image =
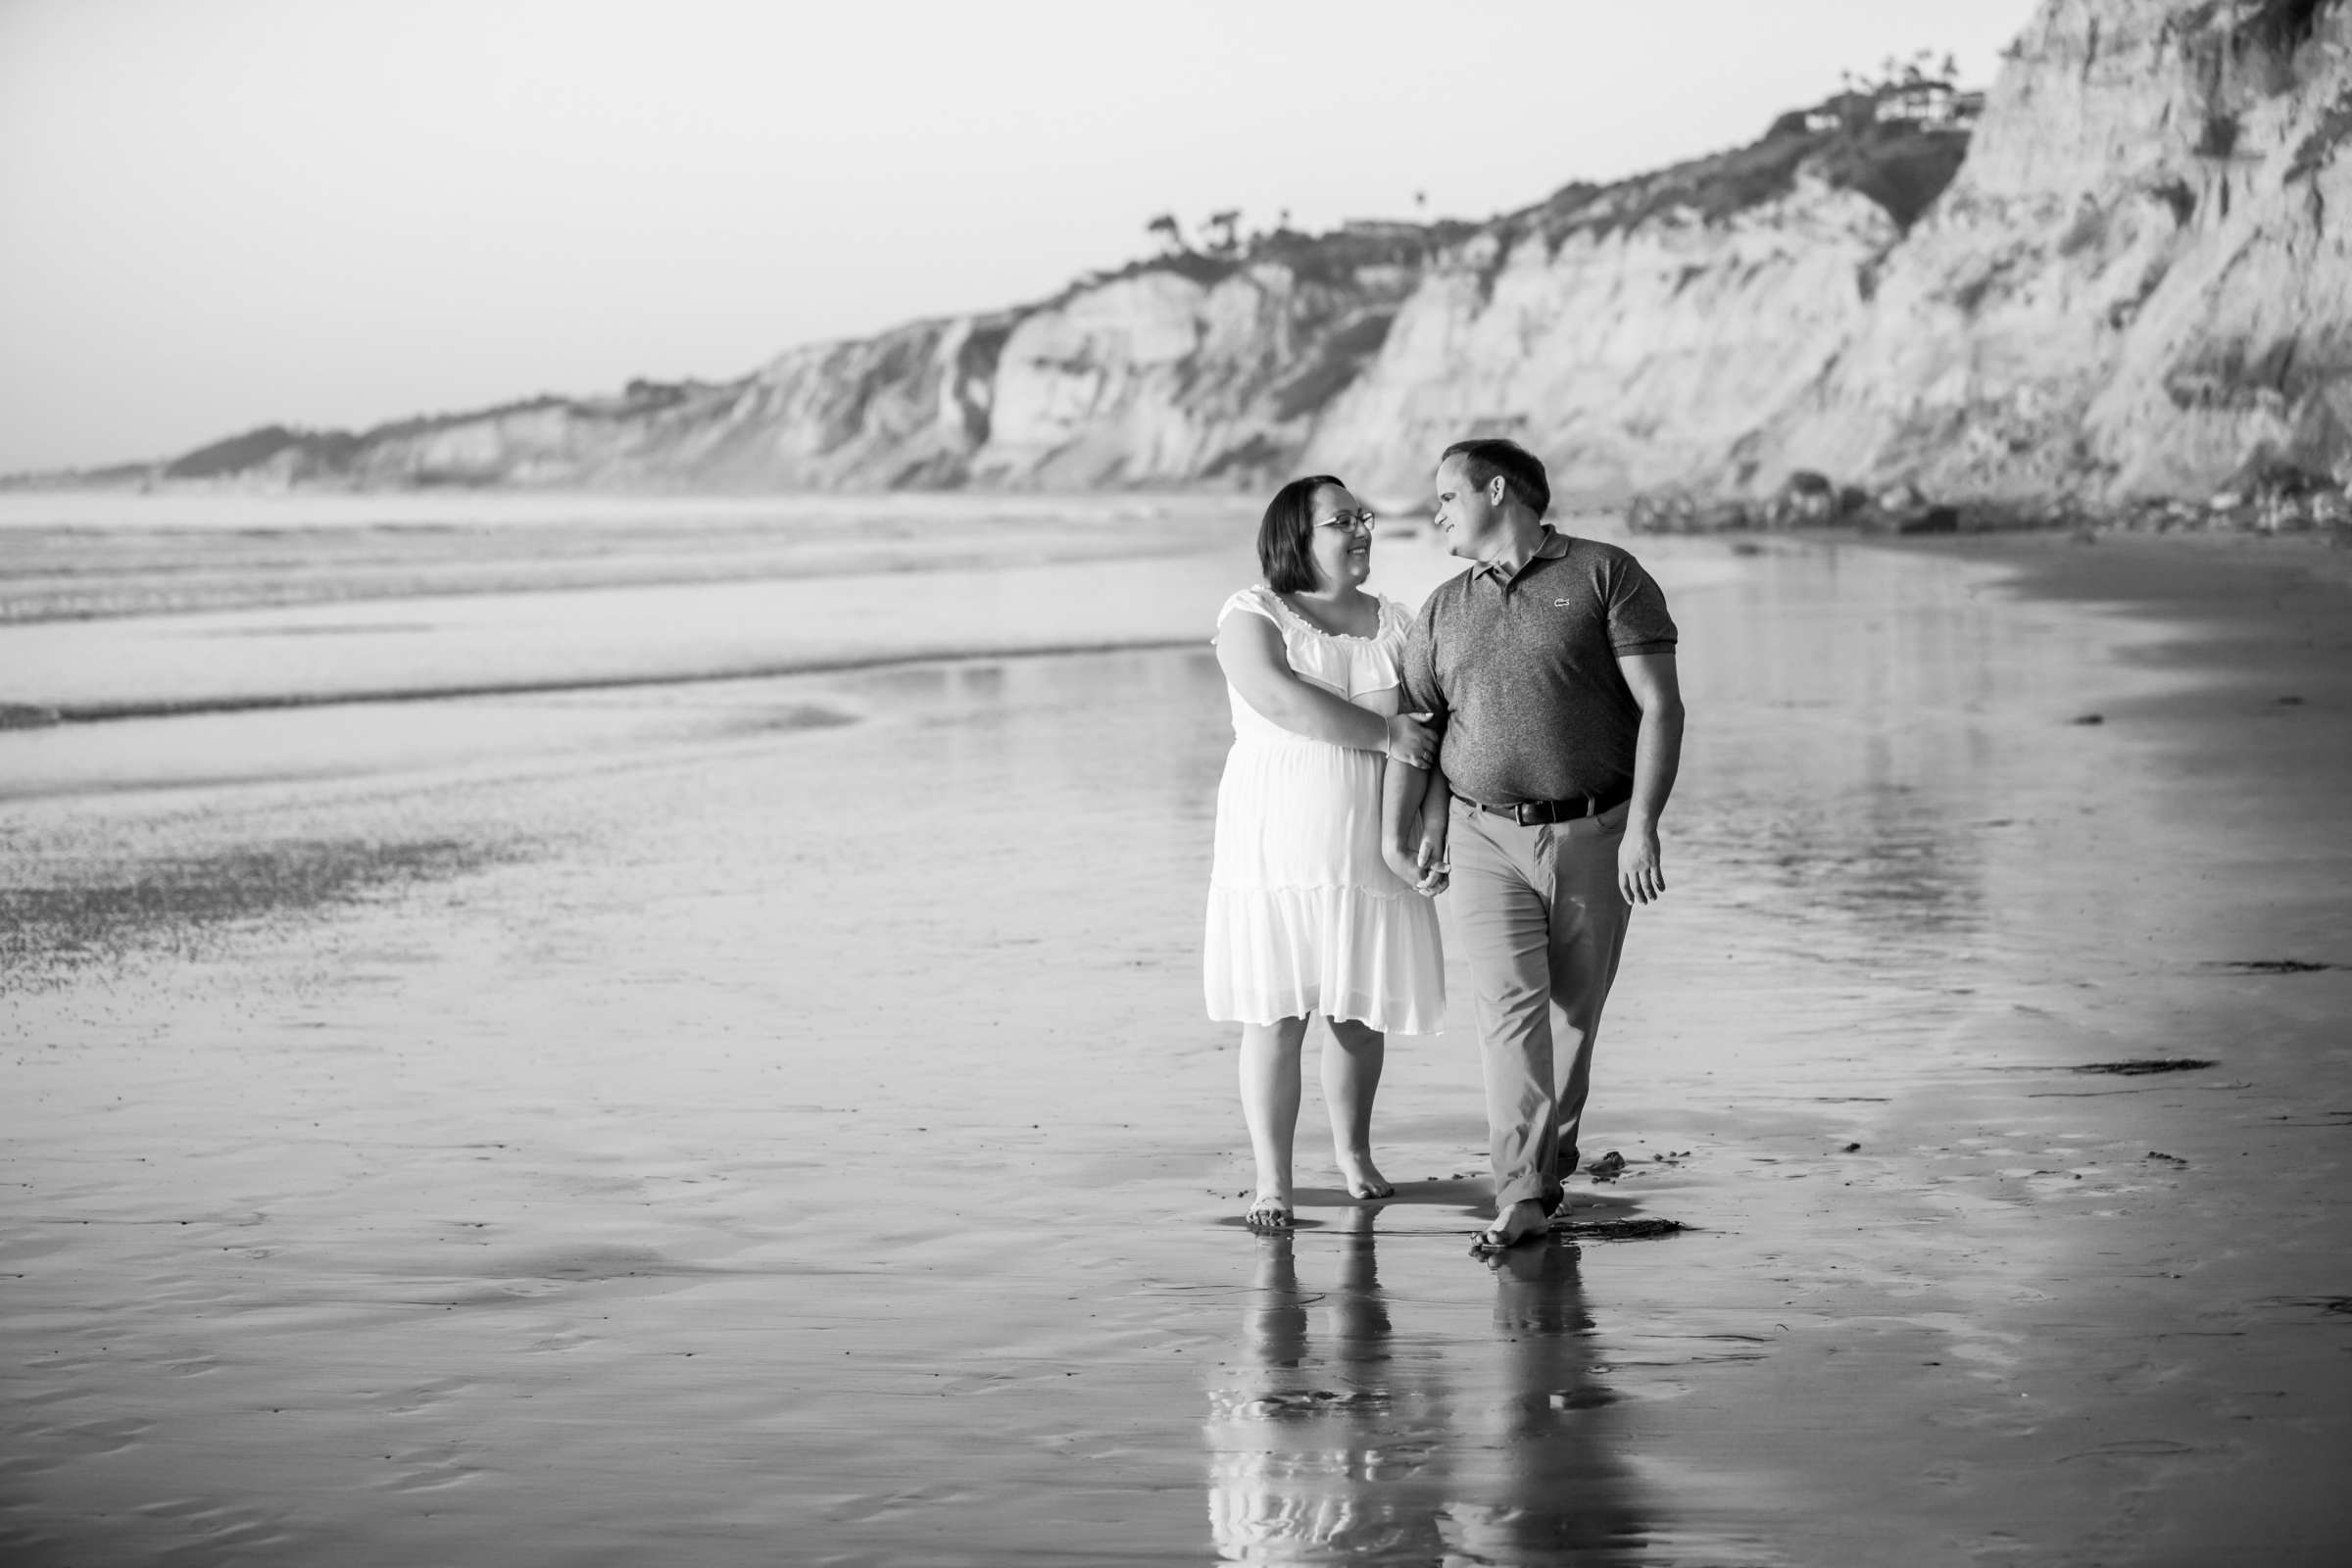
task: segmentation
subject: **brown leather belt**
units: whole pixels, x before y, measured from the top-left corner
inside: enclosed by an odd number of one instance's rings
[[[1481,811],[1510,818],[1522,825],[1553,824],[1601,814],[1630,800],[1630,794],[1612,798],[1585,797],[1557,801],[1520,803],[1513,805],[1491,805],[1458,795],[1454,798]]]

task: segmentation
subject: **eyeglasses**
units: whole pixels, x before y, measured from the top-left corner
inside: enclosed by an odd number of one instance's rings
[[[1368,533],[1373,530],[1376,514],[1369,509],[1363,509],[1353,513],[1344,511],[1334,514],[1331,517],[1317,520],[1317,526],[1331,527],[1350,532],[1361,531]]]

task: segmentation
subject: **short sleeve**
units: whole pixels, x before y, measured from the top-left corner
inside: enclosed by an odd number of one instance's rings
[[[1410,632],[1414,618],[1411,611],[1399,602],[1383,596],[1380,601],[1382,611],[1380,626],[1383,638],[1393,638],[1399,650]]]
[[[1394,690],[1399,685],[1403,648],[1409,628],[1409,615],[1397,602],[1376,595],[1378,611],[1374,632],[1366,637],[1323,638],[1344,656],[1348,668],[1347,693],[1351,700],[1373,693]]]
[[[1279,634],[1286,629],[1270,599],[1268,591],[1261,585],[1252,585],[1230,596],[1218,610],[1215,624],[1220,629],[1229,616],[1239,612],[1254,613],[1274,624]]]
[[[1674,652],[1680,637],[1661,589],[1634,557],[1625,554],[1613,565],[1607,591],[1609,638],[1612,652],[1620,656]]]
[[[1406,634],[1400,665],[1400,699],[1403,712],[1430,712],[1433,723],[1443,725],[1446,711],[1446,701],[1436,677],[1434,662],[1434,623],[1439,596],[1433,595],[1413,621]]]

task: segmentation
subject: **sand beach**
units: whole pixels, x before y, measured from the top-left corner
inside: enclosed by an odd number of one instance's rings
[[[1228,1031],[1201,1018],[1197,950],[1226,697],[1206,642],[1216,604],[1250,575],[1248,503],[1119,498],[1115,517],[1000,498],[898,514],[701,516],[684,534],[625,509],[587,561],[515,543],[514,518],[436,517],[461,580],[425,572],[390,518],[0,518],[20,573],[1,582],[0,702],[67,719],[0,733],[0,1557],[12,1564],[1141,1564],[1268,1562],[1812,1565],[2334,1563],[2352,1531],[2352,1249],[2341,1153],[2352,1119],[2352,574],[2317,543],[2049,536],[1894,548],[1815,537],[1637,539],[1681,620],[1691,737],[1666,834],[1668,901],[1637,917],[1596,1063],[1591,1138],[1625,1173],[1575,1187],[1570,1232],[1490,1265],[1466,1250],[1488,1197],[1465,985],[1447,1034],[1393,1041],[1376,1134],[1397,1200],[1364,1206],[1333,1187],[1310,1088],[1299,1231],[1261,1239],[1237,1226],[1249,1170]],[[1383,534],[1372,586],[1414,601],[1451,567],[1424,531]],[[261,526],[341,529],[299,588],[268,567]],[[194,593],[170,586],[200,527],[236,537]]]

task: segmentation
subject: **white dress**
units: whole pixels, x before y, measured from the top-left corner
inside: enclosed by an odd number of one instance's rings
[[[1220,784],[1204,944],[1204,990],[1210,1019],[1259,1024],[1318,1013],[1390,1031],[1428,1035],[1443,1029],[1443,953],[1435,906],[1390,871],[1379,851],[1383,754],[1341,747],[1282,729],[1254,710],[1228,684],[1235,738]],[[1261,583],[1232,596],[1217,617],[1253,612],[1277,626],[1291,669],[1308,681],[1383,716],[1396,712],[1402,649],[1411,619],[1402,605],[1381,598],[1379,631],[1369,638],[1330,634],[1297,613]]]

